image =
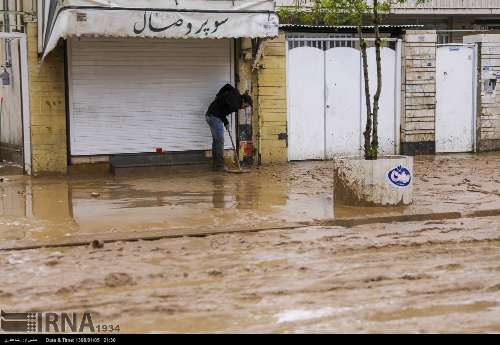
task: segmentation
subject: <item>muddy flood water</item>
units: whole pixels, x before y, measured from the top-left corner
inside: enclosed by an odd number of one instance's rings
[[[486,154],[482,155],[462,155],[417,157],[415,163],[415,204],[408,207],[388,208],[363,208],[334,205],[333,198],[332,162],[305,162],[254,168],[251,173],[239,175],[214,173],[203,167],[192,167],[147,171],[141,169],[120,171],[116,176],[44,177],[32,178],[21,176],[8,176],[6,181],[0,184],[0,238],[3,248],[13,241],[22,240],[32,241],[64,239],[76,235],[109,233],[118,235],[124,232],[166,230],[170,229],[219,228],[235,229],[316,220],[423,213],[466,211],[500,208],[500,154]]]
[[[451,219],[366,224],[350,227],[318,225],[301,227],[297,223],[335,219],[444,212],[468,213],[483,210],[500,210],[500,153],[475,155],[449,155],[415,158],[414,204],[408,207],[383,209],[347,207],[333,203],[331,162],[306,162],[255,168],[247,175],[224,175],[193,167],[154,171],[127,170],[112,176],[74,176],[65,178],[10,176],[0,186],[0,242],[5,249],[19,242],[56,241],[86,234],[91,237],[105,233],[116,240],[100,249],[86,246],[44,248],[30,250],[0,250],[0,306],[15,311],[48,311],[91,312],[96,323],[119,324],[122,332],[470,332],[500,332],[500,214],[496,213]],[[293,223],[289,229],[129,242],[119,241],[128,232],[168,231],[172,229],[205,229],[209,227],[234,230]]]

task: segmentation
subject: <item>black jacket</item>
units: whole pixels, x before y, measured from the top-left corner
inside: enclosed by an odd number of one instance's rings
[[[208,109],[206,114],[215,116],[221,119],[226,127],[229,123],[227,117],[228,115],[237,111],[241,108],[242,102],[242,98],[238,90],[231,85],[227,84],[221,88],[217,94],[215,99],[210,105]]]

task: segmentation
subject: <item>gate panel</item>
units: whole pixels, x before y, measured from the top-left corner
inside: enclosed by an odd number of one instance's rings
[[[287,62],[289,160],[328,159],[338,156],[363,154],[363,133],[366,122],[366,108],[364,98],[364,89],[361,58],[359,50],[352,48],[355,39],[320,38],[320,37],[287,38],[288,55]],[[396,58],[400,52],[400,43],[395,39],[388,39],[396,49],[382,48],[382,91],[380,102],[378,131],[379,137],[379,154],[395,154],[398,146],[396,142],[399,135],[400,65]],[[377,81],[376,74],[375,47],[367,50],[369,60],[370,86],[373,97]]]
[[[396,77],[396,53],[393,49],[382,47],[381,52],[382,76],[382,91],[379,103],[378,126],[379,150],[379,154],[396,154],[395,122],[396,111],[395,107]],[[376,92],[377,80],[376,59],[375,48],[367,48],[370,90],[372,99]],[[362,132],[365,132],[366,122],[366,99],[364,91],[364,77],[362,74],[362,82],[361,87],[362,101],[361,105],[362,109]]]
[[[326,155],[329,160],[337,155],[357,155],[361,153],[361,121],[360,114],[361,106],[360,102],[361,98],[361,63],[359,50],[352,48],[334,48],[326,51],[326,64],[325,68],[326,78],[326,116],[325,123],[326,127],[325,131],[326,135]]]
[[[473,77],[474,73],[474,48],[470,46],[443,46],[437,48],[436,67],[436,127],[435,131],[436,141],[436,152],[469,152],[473,151],[474,126],[474,81]]]
[[[324,114],[324,54],[322,50],[310,47],[301,47],[292,49],[288,53],[288,105],[289,109],[288,128],[288,156],[290,160],[324,159],[324,131],[325,127]]]

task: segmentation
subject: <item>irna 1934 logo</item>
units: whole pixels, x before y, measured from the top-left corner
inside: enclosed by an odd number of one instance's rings
[[[22,313],[6,312],[2,310],[0,313],[0,329],[5,332],[14,333],[108,333],[120,331],[119,325],[108,325],[94,324],[91,313],[87,312],[83,313],[68,313],[62,312],[58,313],[52,312],[34,312]]]

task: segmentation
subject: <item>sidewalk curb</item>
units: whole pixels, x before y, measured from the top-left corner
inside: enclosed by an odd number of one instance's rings
[[[96,239],[105,243],[124,242],[132,242],[141,240],[150,241],[170,238],[191,237],[203,237],[221,234],[242,233],[246,233],[277,230],[296,229],[314,226],[329,226],[352,227],[369,224],[386,223],[399,223],[421,221],[446,220],[451,220],[463,218],[479,218],[500,216],[500,209],[491,209],[489,210],[481,210],[469,212],[449,212],[416,214],[361,218],[339,219],[334,219],[294,223],[289,223],[250,228],[240,228],[236,229],[222,228],[198,229],[176,229],[136,232],[126,233],[122,235],[118,234],[118,238],[111,238],[111,234],[98,235],[94,234],[75,236],[69,239],[57,242],[52,241],[50,242],[19,241],[13,245],[0,246],[0,252],[5,251],[15,251],[48,248],[67,247],[86,246]]]
[[[319,225],[351,227],[362,225],[381,223],[409,222],[416,221],[444,220],[463,218],[462,214],[459,212],[444,212],[440,213],[430,213],[407,215],[386,216],[380,217],[355,218],[349,219],[334,219]]]

